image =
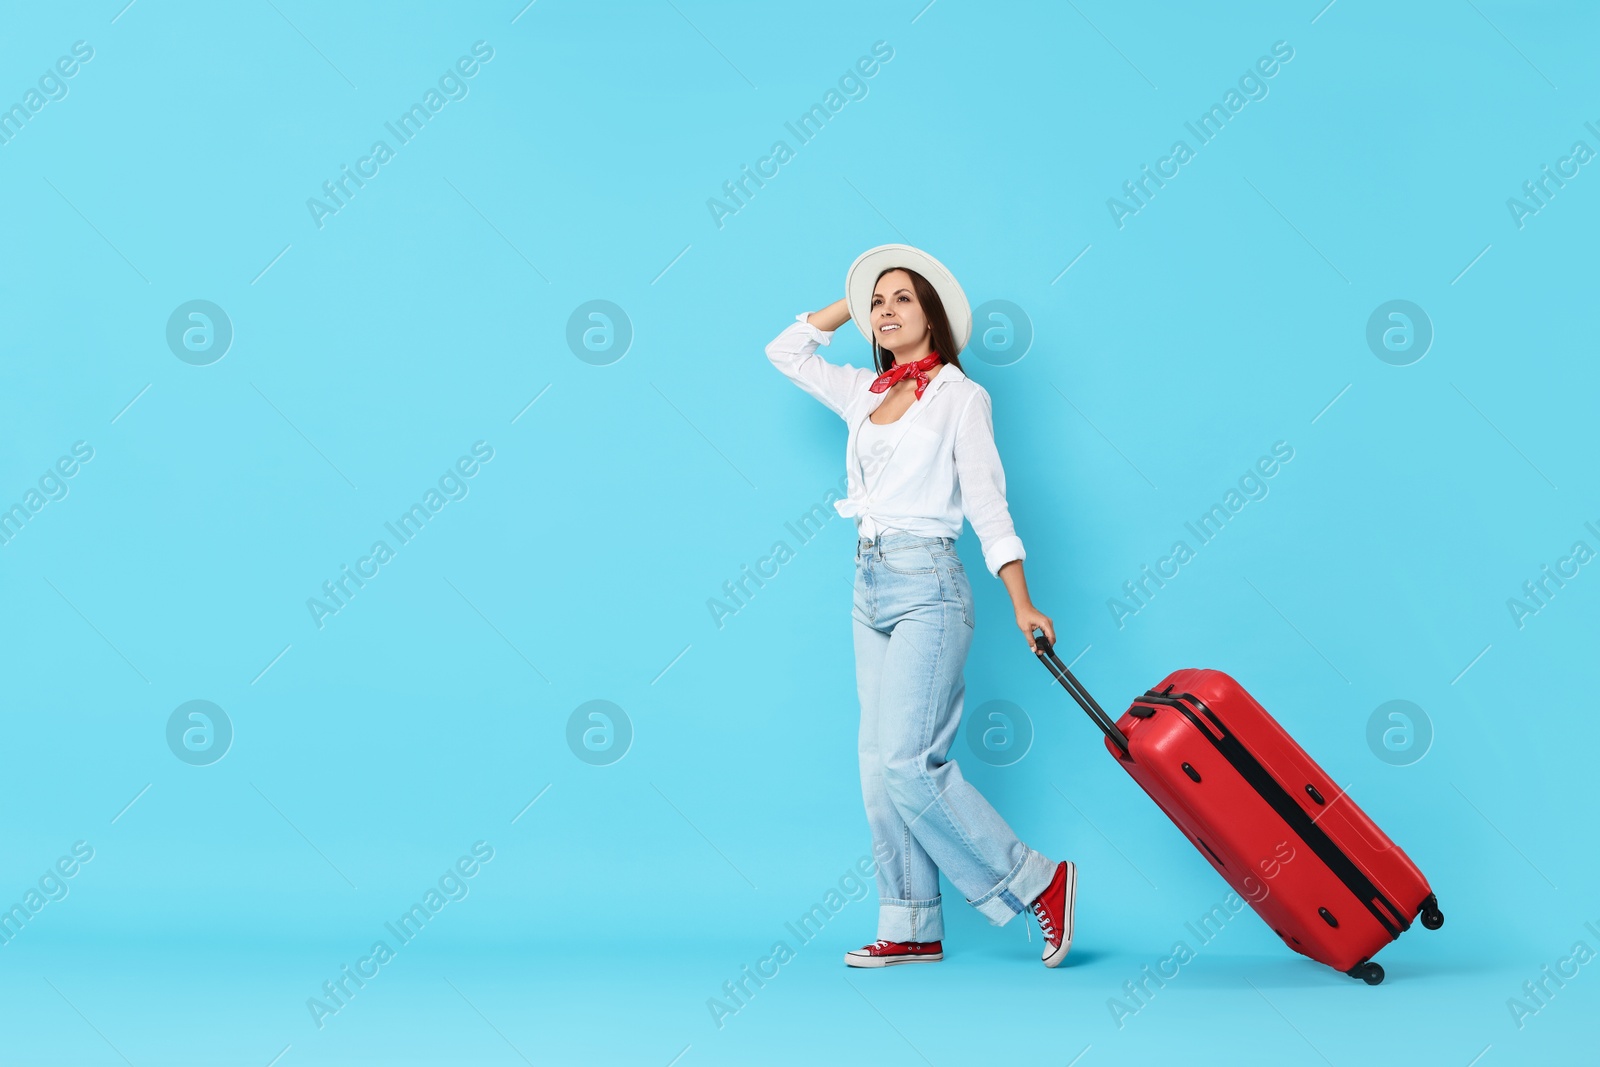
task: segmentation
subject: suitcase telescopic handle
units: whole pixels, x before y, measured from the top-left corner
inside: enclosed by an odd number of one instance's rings
[[[1129,754],[1127,738],[1118,728],[1110,717],[1055,653],[1049,640],[1038,627],[1034,627],[1033,641],[1046,667],[1125,757]]]

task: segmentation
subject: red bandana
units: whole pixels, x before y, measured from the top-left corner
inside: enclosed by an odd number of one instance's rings
[[[881,393],[905,377],[915,376],[917,383],[915,387],[915,399],[919,400],[930,381],[926,372],[943,361],[937,352],[930,352],[929,356],[916,362],[896,365],[876,378],[869,388],[872,393]]]

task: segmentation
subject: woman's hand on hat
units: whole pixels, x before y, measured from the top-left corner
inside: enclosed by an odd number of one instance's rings
[[[809,314],[806,320],[812,325],[823,331],[832,331],[837,329],[851,318],[847,300],[842,298],[827,307]]]

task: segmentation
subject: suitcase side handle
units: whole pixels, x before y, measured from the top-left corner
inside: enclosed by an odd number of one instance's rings
[[[1082,685],[1055,653],[1049,640],[1038,627],[1034,627],[1033,641],[1042,661],[1055,679],[1061,684],[1108,738],[1120,751],[1124,759],[1129,757],[1129,749],[1127,738],[1117,727],[1112,719]]]

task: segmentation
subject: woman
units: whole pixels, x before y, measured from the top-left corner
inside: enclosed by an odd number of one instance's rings
[[[845,299],[796,320],[765,348],[778,370],[847,421],[847,498],[833,504],[840,514],[857,519],[856,581],[852,614],[861,716],[859,750],[863,794],[876,855],[893,857],[878,864],[878,941],[846,954],[847,966],[872,967],[943,959],[939,872],[996,926],[1031,908],[1044,934],[1043,962],[1055,968],[1070,948],[1076,885],[1075,864],[1051,862],[1025,845],[946,755],[959,723],[964,695],[963,666],[973,636],[973,593],[954,545],[966,517],[980,540],[986,568],[1004,582],[1030,650],[1035,626],[1054,642],[1053,622],[1031,603],[1023,571],[1024,549],[1010,518],[987,392],[964,374],[957,356],[971,333],[971,313],[959,284],[937,259],[905,245],[884,245],[862,254],[848,272]],[[825,362],[815,353],[849,317],[873,343],[874,370]]]

